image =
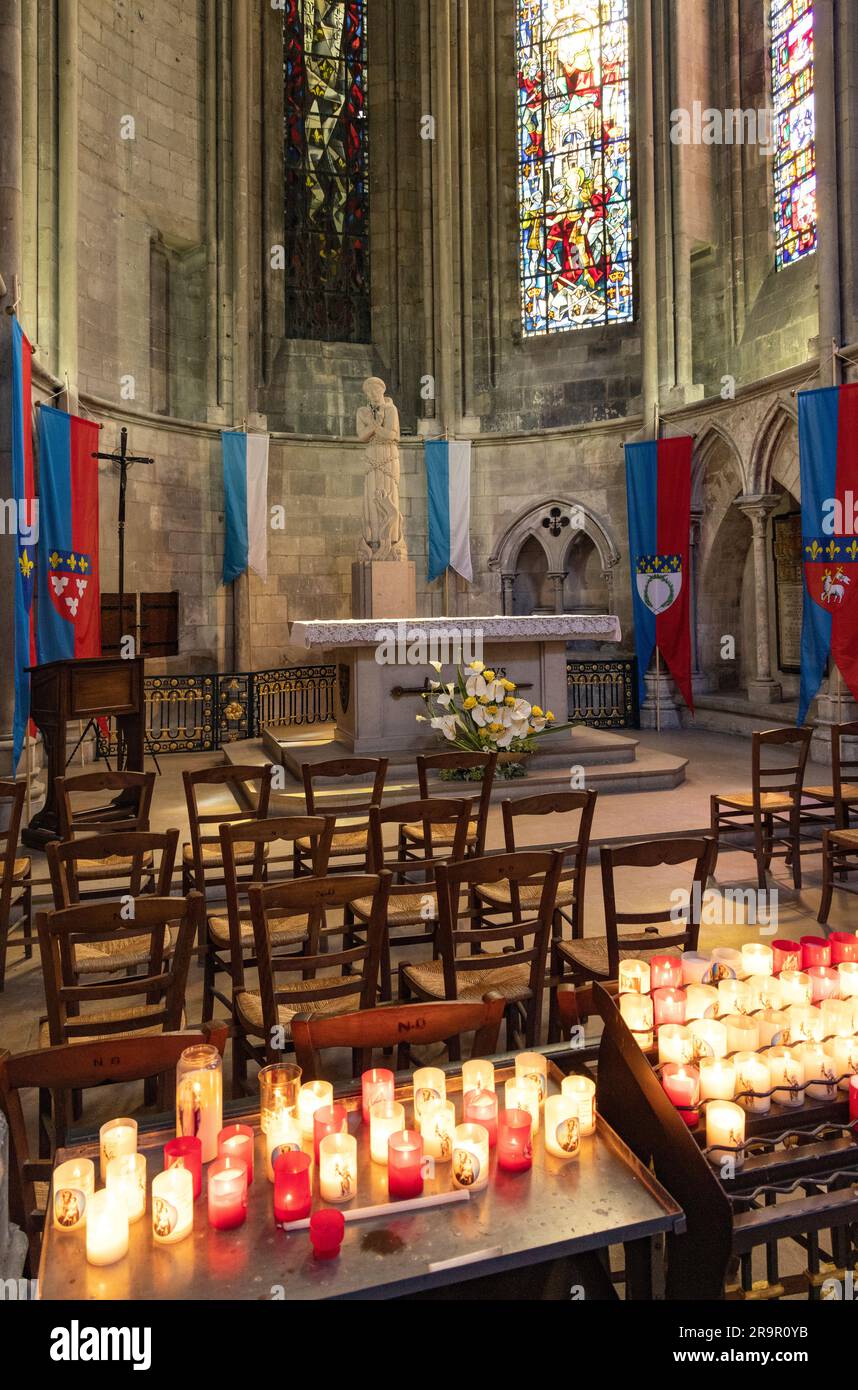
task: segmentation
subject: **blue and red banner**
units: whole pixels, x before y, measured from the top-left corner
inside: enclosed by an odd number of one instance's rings
[[[92,455],[98,450],[98,424],[43,405],[39,413],[40,532],[37,649],[39,664],[55,660],[97,656],[101,654],[99,552],[98,466]]]
[[[32,421],[31,360],[33,351],[17,320],[12,319],[12,496],[17,515],[17,541],[14,592],[14,617],[15,627],[14,672],[15,701],[13,723],[13,773],[19,761],[29,720],[30,700],[30,679],[27,669],[35,660],[34,616],[33,603],[38,535],[38,514],[35,494]]]
[[[801,662],[801,688],[798,723],[803,724],[824,676],[829,656],[836,664],[854,698],[858,699],[858,482],[858,383],[800,393],[798,398],[804,576],[804,599]]]
[[[640,701],[646,697],[645,677],[654,651],[657,646],[688,708],[694,710],[691,676],[690,605],[690,531],[692,438],[680,437],[625,446],[633,609]]]

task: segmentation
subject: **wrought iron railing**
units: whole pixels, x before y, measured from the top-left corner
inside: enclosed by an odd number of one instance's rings
[[[214,751],[224,743],[257,737],[267,725],[301,725],[323,723],[335,718],[335,668],[332,664],[278,668],[255,673],[183,674],[145,678],[146,728],[146,750],[155,754]],[[110,725],[108,737],[98,734],[98,757],[109,756],[116,752],[116,730]]]
[[[597,660],[567,660],[568,719],[572,722],[582,723],[595,728],[622,728],[637,727],[639,723],[636,659],[632,657]]]

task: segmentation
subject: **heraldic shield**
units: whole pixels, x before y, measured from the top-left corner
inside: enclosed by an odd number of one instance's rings
[[[683,578],[682,556],[677,555],[648,555],[639,557],[637,568],[637,588],[639,596],[650,612],[657,616],[669,610],[677,600],[682,590]]]

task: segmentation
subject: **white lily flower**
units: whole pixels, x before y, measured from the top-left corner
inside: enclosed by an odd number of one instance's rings
[[[452,694],[448,692],[439,696],[437,700],[438,705],[444,708],[448,708],[452,702]]]
[[[459,721],[455,715],[448,715],[439,717],[433,718],[431,722],[431,727],[441,732],[448,741],[455,741],[457,728],[459,727]]]
[[[466,684],[466,689],[467,695],[472,697],[481,698],[487,694],[488,688],[487,684],[481,675],[478,674],[468,677]]]
[[[515,703],[512,707],[513,716],[519,719],[528,720],[532,712],[532,705],[527,701],[521,698],[516,698]]]
[[[429,689],[433,691],[438,691],[441,687],[440,682],[436,681],[430,681],[429,685]]]
[[[496,742],[499,749],[503,749],[508,748],[516,735],[512,728],[505,730],[503,734],[497,738]]]
[[[469,712],[474,723],[479,727],[486,727],[495,721],[488,715],[487,708],[479,705]]]
[[[545,729],[547,722],[545,718],[534,718],[530,723],[530,732],[539,733]]]
[[[434,660],[429,662],[430,665],[436,672],[440,674],[442,667],[442,663]]]

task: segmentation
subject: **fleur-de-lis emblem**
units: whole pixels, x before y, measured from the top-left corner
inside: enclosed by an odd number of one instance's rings
[[[82,573],[85,573],[89,567],[88,562],[85,557],[81,556],[79,560],[79,568]]]
[[[56,569],[60,563],[60,555],[54,550],[49,557],[49,563],[52,569]]]
[[[19,558],[19,566],[22,574],[25,580],[29,580],[35,565],[25,549]]]
[[[858,542],[854,538],[846,550],[847,556],[854,562],[858,556]]]
[[[834,540],[831,540],[825,549],[826,553],[831,560],[836,559],[840,554],[840,547],[836,544]]]
[[[77,561],[73,552],[69,558],[69,565],[73,572],[77,567]]]

